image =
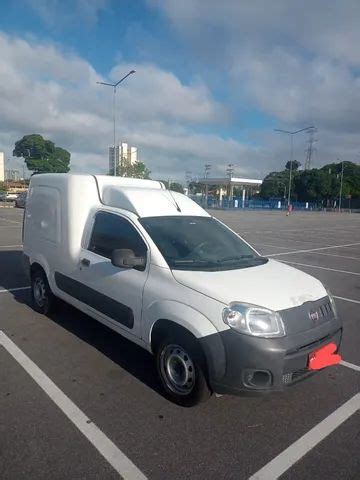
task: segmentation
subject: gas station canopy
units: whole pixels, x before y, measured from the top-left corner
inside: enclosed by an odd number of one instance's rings
[[[262,184],[262,180],[233,177],[223,177],[221,178],[204,178],[198,179],[197,183],[205,185],[223,185],[230,186],[228,185],[235,186],[259,186]]]

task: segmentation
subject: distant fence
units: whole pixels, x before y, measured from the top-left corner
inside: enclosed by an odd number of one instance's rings
[[[266,200],[258,199],[247,199],[243,202],[242,197],[235,197],[231,200],[224,198],[221,201],[213,197],[208,197],[206,205],[206,200],[204,197],[196,196],[189,196],[197,203],[205,208],[218,209],[248,209],[287,210],[287,202],[277,199]],[[316,203],[304,202],[292,202],[293,208],[295,210],[320,210],[323,208]]]
[[[215,209],[231,209],[276,210],[287,210],[287,201],[283,199],[271,199],[267,200],[259,199],[247,199],[243,202],[242,197],[235,197],[231,200],[224,198],[220,201],[219,199],[209,196],[206,203],[205,197],[190,195],[193,200],[204,208]],[[293,210],[302,211],[338,211],[338,204],[336,201],[331,205],[326,206],[320,202],[302,202],[295,201],[291,202]],[[360,211],[360,198],[353,199],[343,198],[341,204],[341,211],[350,211],[355,212]]]

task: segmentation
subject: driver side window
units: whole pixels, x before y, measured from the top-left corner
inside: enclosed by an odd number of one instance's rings
[[[147,248],[143,240],[139,234],[129,221],[115,214],[107,212],[98,212],[96,215],[94,224],[88,248],[91,251],[97,254],[110,259],[114,249],[129,249],[133,250],[136,256],[146,256]]]

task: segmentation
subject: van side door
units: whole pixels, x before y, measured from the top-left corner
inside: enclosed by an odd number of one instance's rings
[[[96,213],[90,237],[86,245],[81,249],[78,270],[67,286],[68,293],[97,313],[105,323],[108,323],[117,330],[127,332],[139,338],[141,334],[141,322],[143,291],[148,274],[149,264],[147,259],[145,267],[125,268],[113,266],[110,259],[114,249],[132,249],[137,256],[149,257],[148,248],[140,233],[128,219],[116,213],[101,210]]]

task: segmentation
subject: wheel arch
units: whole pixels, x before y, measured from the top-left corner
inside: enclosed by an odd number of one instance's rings
[[[167,313],[167,315],[162,315],[152,321],[148,334],[149,349],[153,354],[156,350],[156,346],[163,337],[170,332],[177,334],[182,334],[189,335],[196,340],[204,355],[207,365],[210,384],[213,379],[218,381],[225,374],[226,364],[226,356],[223,342],[220,334],[210,320],[199,312],[186,305],[177,304],[177,302],[167,301],[165,305],[161,309],[163,313]],[[178,307],[180,306],[180,312]]]

